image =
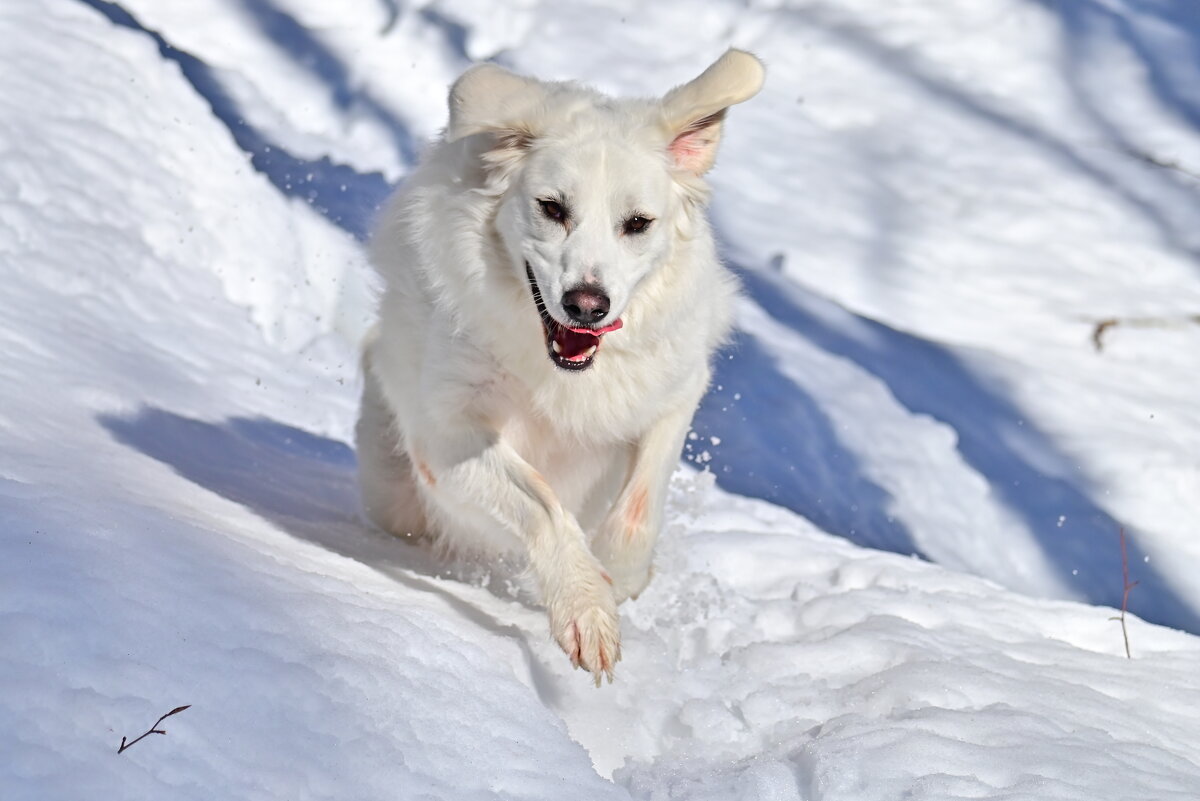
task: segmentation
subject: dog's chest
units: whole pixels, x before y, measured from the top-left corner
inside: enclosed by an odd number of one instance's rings
[[[601,512],[610,504],[625,477],[632,454],[632,445],[619,440],[581,439],[540,415],[532,413],[532,407],[527,407],[522,411],[511,414],[501,429],[501,437],[509,444],[550,484],[560,502],[577,517],[586,528],[593,523],[591,511]]]

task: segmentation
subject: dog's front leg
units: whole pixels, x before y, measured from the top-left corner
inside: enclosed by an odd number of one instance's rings
[[[539,584],[548,611],[552,634],[576,667],[582,667],[595,675],[597,685],[605,674],[611,682],[614,666],[620,657],[619,621],[609,576],[587,546],[585,535],[572,515],[563,508],[546,480],[493,430],[458,430],[437,432],[435,440],[427,428],[413,448],[414,467],[425,489],[451,520],[463,506],[481,512],[526,545],[531,569]]]
[[[655,423],[638,441],[629,477],[593,543],[593,550],[612,576],[614,593],[618,603],[628,598],[636,598],[650,580],[654,547],[662,521],[666,492],[670,477],[678,463],[681,449],[701,394],[698,390],[690,402],[686,401]]]

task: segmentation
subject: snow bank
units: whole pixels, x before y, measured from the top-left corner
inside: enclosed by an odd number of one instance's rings
[[[1200,422],[1191,411],[1200,388],[1200,271],[1196,269],[1200,212],[1194,178],[1148,159],[1200,170],[1197,12],[1140,1],[1050,5],[1024,0],[988,0],[947,8],[870,2],[632,3],[622,0],[563,8],[553,3],[459,0],[425,3],[205,0],[183,5],[129,0],[140,21],[215,70],[215,83],[240,102],[217,110],[253,126],[258,137],[243,143],[281,191],[298,193],[355,234],[389,181],[403,175],[420,143],[442,125],[444,86],[471,59],[490,58],[551,79],[585,79],[605,90],[641,95],[686,80],[729,44],[751,48],[767,61],[771,75],[763,95],[732,113],[714,182],[716,226],[757,307],[742,317],[743,337],[722,368],[697,424],[712,469],[724,488],[780,503],[856,543],[921,555],[1031,594],[1112,604],[1120,602],[1118,530],[1125,527],[1142,582],[1130,603],[1150,620],[1200,632],[1200,540],[1196,540]],[[1097,323],[1116,319],[1097,354],[1091,339]],[[270,160],[282,150],[299,158],[299,168]],[[761,424],[770,409],[780,424]],[[226,119],[235,134],[247,125]]]
[[[1200,639],[1130,617],[1131,661],[1109,609],[1029,596],[1113,597],[1117,524],[1133,522],[1135,601],[1157,618],[1195,629],[1196,512],[1195,331],[1116,326],[1102,355],[1089,351],[1090,315],[1176,315],[1196,299],[1185,178],[1082,143],[1121,112],[1141,115],[1124,138],[1183,160],[1195,155],[1188,95],[1163,92],[1191,78],[1185,12],[1113,3],[1078,15],[1008,0],[955,9],[857,4],[599,4],[568,14],[534,3],[323,3],[43,4],[17,0],[0,16],[0,524],[0,797],[20,799],[112,798],[795,799],[1191,799],[1200,795]],[[677,473],[655,583],[624,611],[625,656],[616,683],[598,691],[571,670],[507,572],[437,564],[357,520],[348,432],[356,405],[354,339],[367,311],[357,223],[343,218],[405,172],[411,146],[437,129],[444,81],[471,57],[494,55],[547,77],[587,77],[620,92],[682,80],[730,41],[763,52],[775,76],[763,101],[732,117],[717,196],[718,224],[747,281],[741,336],[701,414],[688,456],[713,474]],[[826,531],[981,574],[1027,594],[913,558],[860,548]],[[119,757],[116,746],[180,704],[192,706]],[[1149,85],[1129,54],[1138,36],[1156,46]],[[727,488],[774,500],[804,514],[728,493]]]
[[[0,796],[16,799],[117,798],[357,798],[418,797],[499,798],[620,797],[595,775],[586,754],[495,653],[501,636],[454,609],[425,578],[385,579],[375,568],[303,540],[304,532],[372,540],[353,519],[352,456],[345,445],[293,428],[297,420],[322,431],[352,418],[354,364],[348,349],[319,339],[304,353],[293,350],[326,328],[343,263],[361,259],[351,239],[300,203],[287,202],[253,169],[180,74],[145,37],[115,28],[87,7],[29,2],[0,11],[0,34],[9,43],[0,59],[0,140],[20,149],[0,161],[4,343],[0,392],[0,628],[5,647],[0,658]],[[162,713],[183,703],[192,707],[164,723],[166,731],[116,755],[121,736],[137,736]],[[165,454],[190,460],[174,468],[151,457]]]
[[[1200,787],[1200,755],[1190,722],[1200,710],[1200,686],[1195,677],[1197,639],[1136,623],[1130,637],[1140,642],[1136,660],[1124,660],[1118,627],[1096,608],[1020,598],[982,580],[956,575],[922,562],[841,545],[777,509],[691,487],[698,511],[677,518],[666,560],[670,567],[630,615],[634,636],[619,702],[635,707],[649,698],[671,697],[670,705],[638,715],[658,735],[652,758],[642,754],[616,774],[638,799],[871,799],[920,798],[1116,799],[1193,797]],[[675,509],[687,508],[688,491],[681,487]]]

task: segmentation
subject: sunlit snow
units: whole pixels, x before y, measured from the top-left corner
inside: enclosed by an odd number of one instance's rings
[[[0,711],[0,799],[654,799],[888,801],[892,799],[1195,800],[1200,791],[1200,178],[1200,6],[1148,0],[917,2],[623,2],[323,0],[8,0],[0,9]],[[695,74],[731,44],[758,52],[769,66],[765,93],[731,114],[714,180],[713,218],[725,256],[745,284],[735,343],[724,353],[673,482],[654,583],[623,610],[623,656],[615,683],[598,689],[570,668],[511,569],[446,563],[368,527],[358,514],[350,436],[358,393],[357,340],[370,323],[372,286],[361,245],[375,207],[443,126],[446,85],[473,60],[488,59],[550,79],[580,79],[617,94],[656,94]],[[1120,530],[1129,538],[1131,660],[1112,609],[1122,601]],[[185,703],[162,727],[118,756],[118,745]]]

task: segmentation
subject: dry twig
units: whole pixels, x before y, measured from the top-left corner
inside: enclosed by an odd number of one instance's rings
[[[1112,617],[1109,620],[1120,621],[1127,659],[1131,659],[1131,654],[1126,623],[1126,615],[1130,591],[1140,582],[1129,582],[1129,570],[1127,554],[1125,528],[1121,527],[1119,533],[1122,565],[1123,583],[1123,594],[1120,615]]]
[[[150,734],[154,733],[161,734],[167,734],[165,730],[158,729],[157,726],[166,718],[188,709],[191,705],[184,705],[174,709],[160,717],[145,733],[130,741],[126,742],[124,735],[117,753],[119,754],[134,744]]]
[[[1094,347],[1097,352],[1103,351],[1103,342],[1104,336],[1109,330],[1118,326],[1126,326],[1136,328],[1159,328],[1163,329],[1182,328],[1189,325],[1200,325],[1200,314],[1171,317],[1147,317],[1107,318],[1095,322],[1092,334],[1092,340]]]

